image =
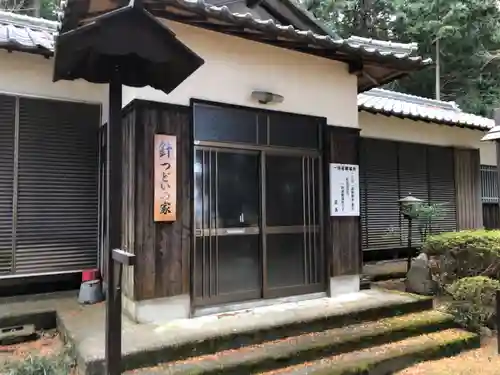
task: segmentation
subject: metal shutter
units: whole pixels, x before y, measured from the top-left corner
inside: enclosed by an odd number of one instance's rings
[[[362,244],[364,249],[381,249],[392,248],[401,246],[399,231],[400,221],[398,198],[397,147],[396,142],[372,139],[362,139],[361,148],[360,168],[363,172],[362,204],[361,211],[364,216],[361,221],[362,231]],[[394,228],[394,233],[390,230]]]
[[[436,147],[427,147],[428,153],[429,195],[429,202],[433,204],[438,203],[444,204],[445,213],[444,216],[434,221],[432,225],[432,233],[455,231],[457,227],[456,212],[456,200],[454,174],[454,154],[452,148]]]
[[[12,260],[13,255],[12,248],[13,208],[14,174],[15,124],[15,118],[16,98],[9,96],[0,95],[0,275],[11,272]]]
[[[98,131],[100,112],[99,106],[46,100],[20,98],[17,224],[15,255],[15,269],[17,274],[25,274],[70,271],[75,271],[97,266],[97,245],[98,191],[97,187],[98,145]]]
[[[403,198],[410,193],[415,197],[423,200],[427,202],[429,198],[429,191],[427,173],[427,164],[426,160],[427,154],[425,145],[406,143],[399,143],[399,169],[400,191],[400,198]],[[412,243],[416,245],[421,243],[420,232],[419,233],[418,223],[414,222],[412,232]],[[404,244],[407,240],[408,230],[408,221],[402,218],[401,233]]]

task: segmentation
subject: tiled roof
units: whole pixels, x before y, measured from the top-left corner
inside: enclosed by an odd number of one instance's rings
[[[250,13],[240,13],[234,12],[226,5],[219,6],[210,4],[203,0],[142,0],[146,10],[150,5],[157,7],[162,4],[172,12],[179,9],[181,16],[186,17],[186,10],[205,18],[214,20],[221,25],[233,25],[241,27],[245,30],[253,30],[261,32],[279,39],[291,40],[322,49],[330,49],[352,55],[358,55],[365,58],[375,58],[389,62],[409,63],[413,67],[429,65],[433,60],[412,55],[417,50],[414,43],[409,44],[395,43],[357,37],[352,37],[345,39],[340,39],[334,35],[322,35],[309,31],[300,30],[289,25],[285,26],[278,23],[271,19],[262,20]],[[62,32],[68,31],[66,21],[73,5],[79,2],[91,0],[62,0],[59,17]],[[151,8],[150,12],[154,15],[155,11]]]
[[[424,59],[420,56],[411,56],[416,50],[416,44],[412,44],[395,43],[358,37],[352,37],[345,39],[340,39],[327,35],[321,35],[308,31],[299,30],[291,26],[284,26],[271,19],[266,20],[256,19],[252,14],[248,13],[243,14],[231,12],[227,6],[217,6],[209,4],[202,0],[163,0],[171,6],[202,13],[206,16],[212,17],[225,22],[229,22],[235,25],[257,30],[263,32],[280,37],[289,38],[322,48],[329,48],[351,54],[360,54],[366,57],[375,57],[390,60],[403,60],[420,65],[427,65],[431,63],[433,59]]]
[[[464,112],[453,102],[448,102],[425,98],[401,93],[382,89],[373,89],[358,95],[358,102],[359,110],[363,110],[368,112],[413,119],[442,124],[481,130],[490,130],[494,125],[494,120],[487,118]]]
[[[0,11],[0,48],[10,50],[14,50],[39,54],[50,56],[53,52],[54,48],[54,36],[57,31],[57,22],[50,21],[38,18],[21,15],[8,12]]]

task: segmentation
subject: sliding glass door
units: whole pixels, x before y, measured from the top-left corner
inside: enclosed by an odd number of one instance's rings
[[[311,117],[215,106],[210,104],[195,104],[193,111],[195,148],[194,175],[195,180],[194,203],[195,233],[193,259],[193,287],[194,301],[197,306],[243,301],[252,299],[281,297],[322,291],[326,291],[322,231],[322,193],[320,139],[320,120]]]
[[[273,297],[318,291],[322,289],[324,263],[321,249],[320,226],[320,185],[319,181],[320,171],[318,158],[304,155],[299,156],[271,153],[265,153],[265,220],[264,230],[266,287],[264,291],[265,297]]]
[[[259,155],[255,152],[233,151],[225,149],[197,149],[195,157],[195,217],[196,229],[195,252],[195,295],[216,303],[259,298],[262,290],[260,263],[260,187]]]
[[[195,152],[195,219],[196,231],[194,264],[195,296],[199,298],[198,302],[214,304],[261,298],[268,298],[323,291],[323,257],[320,233],[320,208],[319,157],[271,152],[200,147]]]

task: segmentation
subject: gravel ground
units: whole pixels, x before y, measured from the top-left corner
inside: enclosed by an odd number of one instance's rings
[[[474,374],[489,375],[496,375],[500,374],[500,355],[497,354],[497,342],[496,338],[491,337],[483,339],[481,348],[474,350],[462,353],[456,356],[434,361],[423,362],[412,367],[405,369],[395,375],[468,375]]]

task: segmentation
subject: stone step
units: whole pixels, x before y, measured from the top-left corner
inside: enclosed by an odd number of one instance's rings
[[[244,347],[260,344],[275,340],[333,329],[350,325],[432,309],[433,302],[431,298],[393,291],[373,289],[326,298],[322,298],[263,306],[245,310],[171,321],[161,325],[143,325],[124,320],[122,343],[123,371],[140,368],[212,354],[227,350],[238,350]],[[81,317],[73,314],[60,314],[58,318],[58,327],[66,339],[77,347],[78,367],[84,375],[101,375],[104,371],[104,325],[99,333],[103,339],[96,339],[96,333],[89,337],[89,332],[81,327]]]
[[[455,326],[451,316],[434,310],[421,312],[386,318],[374,321],[349,325],[341,328],[330,329],[320,332],[309,333],[268,342],[258,345],[244,347],[236,350],[226,350],[213,354],[201,356],[182,361],[171,362],[154,367],[134,371],[133,374],[150,375],[156,374],[175,375],[202,374],[232,374],[236,375],[247,374],[295,365],[320,358],[362,349],[410,337],[424,333],[434,332]]]
[[[344,327],[348,325],[432,309],[433,299],[405,293],[386,291],[367,290],[363,291],[365,298],[361,300],[357,299],[350,300],[348,295],[334,299],[335,303],[318,300],[314,312],[309,303],[304,303],[307,308],[295,310],[277,306],[272,310],[265,308],[257,314],[231,313],[174,322],[159,327],[156,331],[156,335],[171,338],[168,342],[163,341],[160,345],[155,345],[155,348],[142,351],[131,352],[124,348],[124,366],[125,370],[149,366],[157,363],[174,361],[254,345],[309,333],[321,332],[330,329]]]
[[[390,375],[416,363],[428,360],[432,360],[455,355],[463,351],[480,347],[480,337],[476,334],[455,328],[423,335],[417,336],[394,342],[361,350],[333,356],[315,361],[287,367],[267,372],[253,373],[257,375]]]

